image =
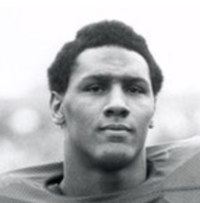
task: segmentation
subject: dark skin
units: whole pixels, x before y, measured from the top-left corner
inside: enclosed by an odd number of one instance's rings
[[[149,68],[144,58],[136,52],[128,50],[124,48],[110,47],[103,46],[103,47],[87,49],[80,54],[77,59],[77,64],[71,76],[67,92],[63,95],[52,92],[51,106],[54,122],[62,126],[65,138],[64,169],[64,177],[61,182],[60,187],[64,195],[76,197],[86,196],[101,195],[120,191],[136,187],[146,180],[147,170],[145,148],[145,142],[149,126],[150,126],[155,109],[155,99],[152,88],[149,72]]]

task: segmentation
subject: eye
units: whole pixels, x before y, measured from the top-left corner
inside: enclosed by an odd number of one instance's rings
[[[100,93],[104,91],[105,91],[105,87],[103,85],[95,84],[93,85],[88,85],[90,86],[86,87],[86,91],[96,93]]]
[[[145,92],[144,88],[137,86],[133,85],[135,86],[130,86],[126,88],[126,92],[133,94],[144,94]]]

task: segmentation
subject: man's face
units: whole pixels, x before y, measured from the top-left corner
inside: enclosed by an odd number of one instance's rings
[[[68,145],[72,150],[73,156],[85,160],[94,167],[100,167],[109,169],[122,168],[133,162],[136,157],[142,153],[149,125],[154,114],[155,100],[153,95],[148,66],[144,58],[136,52],[114,46],[108,47],[103,47],[87,49],[80,54],[77,59],[77,64],[71,76],[67,91],[63,97],[60,111],[64,117],[65,123],[64,129]]]

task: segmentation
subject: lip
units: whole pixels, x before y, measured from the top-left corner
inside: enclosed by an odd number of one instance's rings
[[[130,132],[131,130],[132,129],[128,126],[123,124],[107,124],[109,125],[105,125],[100,128],[101,130],[105,130],[106,132],[106,130],[119,131],[126,131]]]

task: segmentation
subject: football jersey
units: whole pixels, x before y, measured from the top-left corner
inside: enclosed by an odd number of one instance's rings
[[[142,184],[132,189],[99,196],[79,197],[70,197],[64,196],[59,188],[59,184],[63,177],[63,163],[55,163],[18,170],[0,175],[0,203],[90,203],[168,203],[200,203],[200,138],[196,137],[191,139],[175,143],[171,143],[148,147],[146,149],[147,156],[148,174],[146,181]]]

